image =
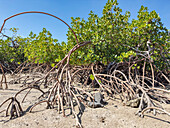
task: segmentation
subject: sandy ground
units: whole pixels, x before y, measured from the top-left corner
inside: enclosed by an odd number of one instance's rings
[[[135,116],[135,114],[138,109],[125,106],[124,106],[118,101],[108,100],[108,104],[103,108],[88,108],[86,107],[82,116],[81,119],[82,124],[84,128],[166,128],[170,127],[170,118],[168,115],[162,114],[158,114],[155,116],[151,114],[153,113],[145,113],[145,117],[141,118],[137,116]],[[76,123],[75,118],[71,115],[66,116],[68,117],[63,117],[61,113],[60,115],[55,109],[45,109],[46,105],[44,102],[33,109],[33,113],[28,113],[28,108],[36,102],[38,97],[42,94],[40,92],[36,90],[32,90],[28,95],[25,100],[23,104],[22,102],[22,107],[25,112],[23,116],[20,117],[15,119],[9,120],[10,117],[5,117],[5,112],[0,113],[0,128],[72,128],[76,127],[75,124]],[[16,84],[14,85],[9,85],[9,89],[7,90],[0,90],[0,104],[5,100],[10,97],[12,96],[21,89],[20,85]],[[19,94],[17,98],[21,101],[26,91],[20,94]],[[170,111],[170,104],[166,105],[164,105],[165,111],[166,109],[169,113]],[[7,103],[0,108],[0,112],[1,111],[7,106]]]

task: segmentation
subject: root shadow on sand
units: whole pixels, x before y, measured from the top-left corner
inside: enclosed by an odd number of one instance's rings
[[[82,120],[81,122],[81,118],[85,110],[85,108],[84,103],[83,105],[80,101],[81,111],[79,111],[79,113],[77,115],[78,119],[81,125]]]
[[[157,120],[170,124],[170,121],[165,120],[155,117],[148,115],[144,115],[147,117]]]
[[[21,115],[20,117],[25,116],[24,115],[28,112],[29,112],[30,108],[34,105],[31,105],[24,111],[23,112]],[[0,122],[6,123],[12,120],[16,120],[14,119],[19,118],[19,117],[14,117],[16,118],[12,118],[5,120],[0,120]],[[3,117],[7,117],[5,116],[3,116]],[[1,117],[2,117],[2,116],[1,116]]]

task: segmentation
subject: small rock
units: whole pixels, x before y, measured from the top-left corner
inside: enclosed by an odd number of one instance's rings
[[[40,123],[38,122],[34,122],[38,125]]]
[[[117,108],[119,106],[115,105],[113,106]]]
[[[100,122],[104,123],[106,118],[107,117],[101,117],[100,120]]]
[[[100,92],[96,93],[95,92],[94,101],[92,102],[88,102],[87,105],[92,108],[104,107],[105,102],[106,103],[103,96]]]

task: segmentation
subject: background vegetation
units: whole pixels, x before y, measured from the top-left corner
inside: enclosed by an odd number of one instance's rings
[[[163,26],[161,19],[158,14],[154,11],[149,12],[147,7],[142,6],[138,12],[137,18],[130,21],[130,12],[122,13],[122,9],[118,5],[117,0],[108,0],[103,10],[103,15],[100,17],[91,11],[89,14],[88,20],[78,17],[75,18],[71,17],[72,21],[71,26],[77,35],[79,42],[88,41],[92,41],[92,43],[87,46],[81,48],[74,52],[71,56],[71,64],[76,65],[87,65],[96,62],[100,62],[106,65],[107,64],[114,61],[117,62],[121,62],[129,60],[129,57],[136,57],[136,55],[140,55],[137,58],[148,55],[152,61],[159,69],[163,70],[167,70],[169,65],[168,61],[169,57],[168,52],[170,43],[169,42],[169,37],[167,28]],[[44,28],[42,32],[37,35],[32,32],[25,38],[18,36],[9,37],[2,34],[3,39],[0,39],[0,61],[2,64],[11,65],[9,64],[17,65],[22,63],[26,60],[41,64],[42,63],[53,66],[63,58],[68,52],[72,48],[76,45],[75,37],[69,28],[67,35],[67,42],[58,42],[58,40],[52,38],[52,34]],[[14,32],[14,35],[16,35],[18,29],[14,28],[9,29]]]

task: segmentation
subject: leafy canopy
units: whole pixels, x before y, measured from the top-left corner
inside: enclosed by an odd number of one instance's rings
[[[139,10],[137,18],[129,21],[130,16],[130,12],[126,11],[123,15],[122,10],[118,5],[117,0],[108,0],[103,10],[101,18],[92,11],[91,11],[87,20],[79,17],[74,18],[72,17],[71,27],[77,35],[79,42],[88,41],[92,41],[92,43],[76,51],[72,54],[70,62],[77,65],[88,64],[99,61],[105,64],[115,61],[120,62],[126,61],[130,56],[134,58],[139,50],[144,52],[150,49],[150,54],[153,62],[161,69],[168,67],[167,62],[168,55],[169,39],[168,30],[164,27],[158,14],[154,11],[149,12],[148,8],[143,6]],[[30,34],[27,38],[16,36],[13,40],[17,42],[18,47],[14,48],[10,39],[9,38],[5,40],[3,39],[0,40],[0,60],[21,62],[25,60],[33,61],[35,63],[47,63],[54,67],[54,63],[59,62],[68,52],[76,43],[75,38],[71,30],[69,28],[67,35],[67,43],[63,42],[59,43],[57,39],[53,39],[51,33],[44,28],[42,32],[37,35],[32,32]],[[18,32],[16,28],[11,29],[14,33]]]

